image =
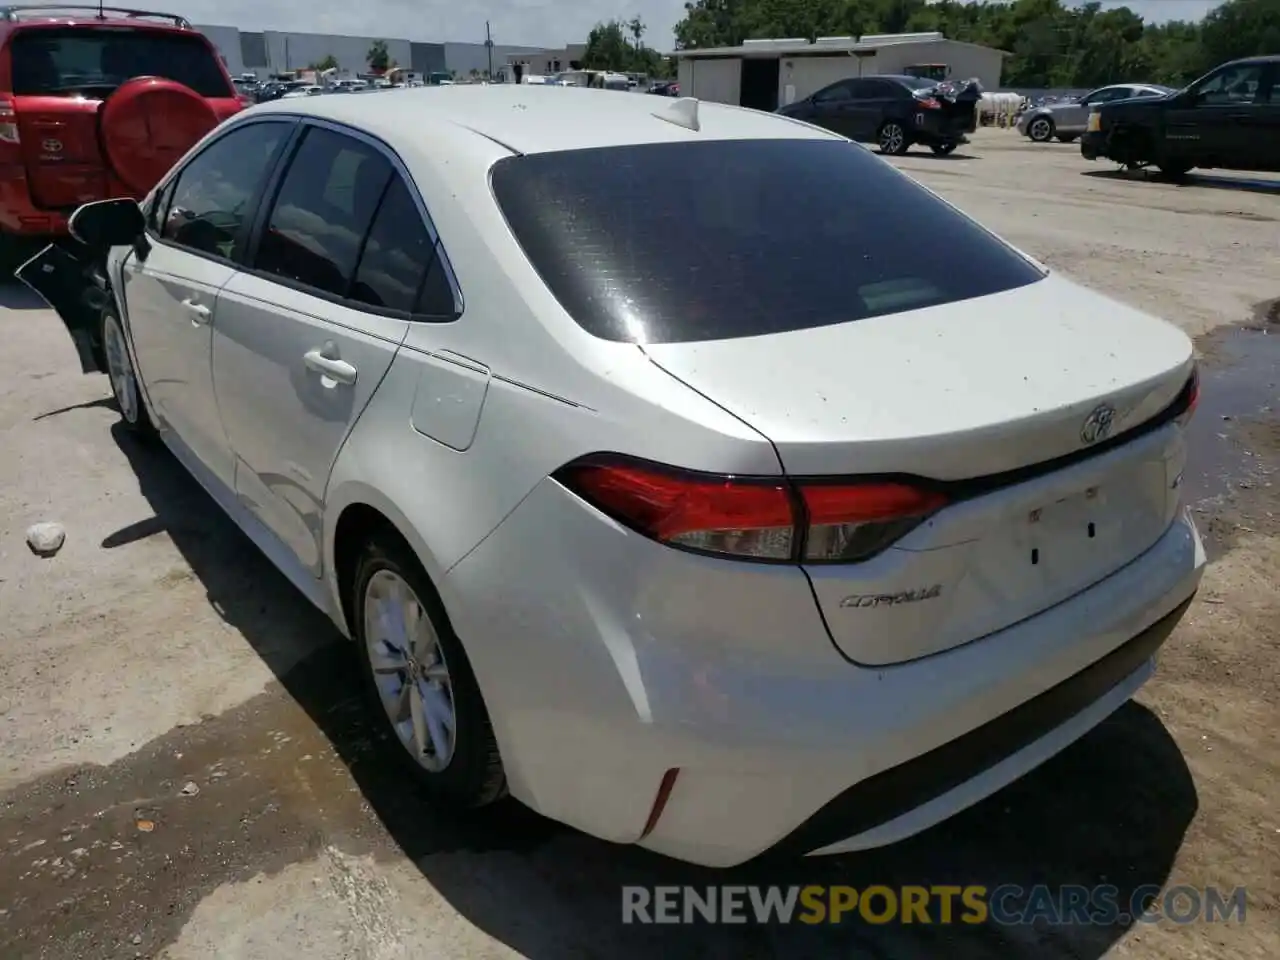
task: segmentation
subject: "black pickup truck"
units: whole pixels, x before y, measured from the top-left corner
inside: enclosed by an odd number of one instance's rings
[[[1131,168],[1154,166],[1168,176],[1180,176],[1193,168],[1219,168],[1280,173],[1280,54],[1236,60],[1222,65],[1182,90],[1160,98],[1128,99],[1105,104],[1092,111],[1080,146],[1084,159],[1106,158]]]

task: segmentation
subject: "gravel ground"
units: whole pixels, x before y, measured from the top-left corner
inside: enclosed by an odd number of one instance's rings
[[[0,288],[0,444],[0,957],[15,958],[153,957],[335,960],[412,957],[731,957],[998,957],[1271,958],[1280,956],[1277,672],[1280,565],[1280,421],[1279,182],[1222,173],[1170,185],[1083,161],[1071,145],[1033,145],[1008,131],[985,131],[949,159],[914,154],[895,162],[1031,254],[1095,287],[1176,322],[1199,339],[1206,384],[1188,483],[1214,556],[1198,599],[1163,653],[1158,679],[1095,732],[1026,779],[920,838],[869,854],[714,874],[586,838],[508,804],[467,820],[447,820],[423,806],[395,775],[352,693],[353,654],[167,457],[138,447],[117,429],[103,378],[79,376],[72,347],[53,315],[18,288]],[[1040,927],[636,928],[619,924],[621,883],[1115,883],[1124,894],[1142,884],[1248,887],[1245,923]],[[67,542],[54,560],[37,560],[23,543],[26,526],[45,519],[66,524]]]

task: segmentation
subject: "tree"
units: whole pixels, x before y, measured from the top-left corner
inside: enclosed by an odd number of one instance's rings
[[[383,40],[375,40],[367,51],[366,58],[371,70],[381,73],[389,69],[391,59],[389,55],[387,42]]]
[[[663,60],[656,51],[642,48],[639,43],[646,29],[639,17],[627,23],[617,20],[597,24],[590,32],[584,53],[580,62],[582,68],[658,76],[663,70]],[[628,33],[634,40],[628,39]]]
[[[320,72],[339,69],[339,63],[333,55],[329,54],[322,59],[311,64],[309,69]]]
[[[627,23],[627,29],[632,38],[634,49],[639,50],[642,46],[642,38],[647,28],[641,19],[637,16]]]

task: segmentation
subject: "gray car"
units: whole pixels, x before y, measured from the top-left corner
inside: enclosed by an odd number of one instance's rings
[[[1037,142],[1046,142],[1055,138],[1062,142],[1071,142],[1084,133],[1091,107],[1118,100],[1136,98],[1162,97],[1175,92],[1172,88],[1154,84],[1116,84],[1097,89],[1080,98],[1061,102],[1043,104],[1023,112],[1016,125],[1019,132]]]

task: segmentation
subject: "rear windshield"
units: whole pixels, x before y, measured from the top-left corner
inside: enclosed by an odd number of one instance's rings
[[[492,185],[497,201],[530,261],[565,309],[591,334],[613,341],[658,343],[737,338],[822,326],[984,296],[1038,281],[1044,274],[1024,258],[861,146],[838,140],[780,139],[665,143],[536,154],[502,159],[492,168]]]
[[[86,92],[104,94],[134,77],[155,76],[178,81],[208,99],[235,96],[211,46],[200,35],[101,27],[32,28],[15,33],[11,42],[13,94],[30,95]]]

